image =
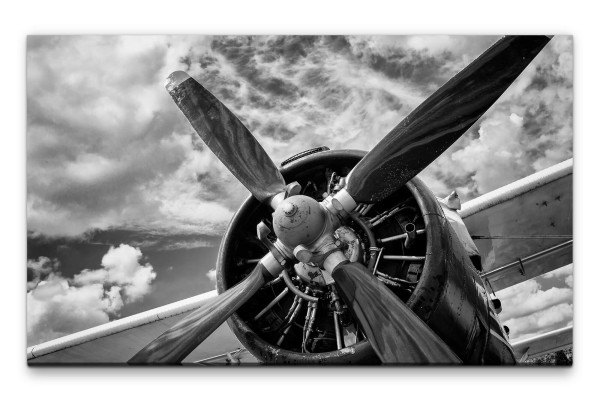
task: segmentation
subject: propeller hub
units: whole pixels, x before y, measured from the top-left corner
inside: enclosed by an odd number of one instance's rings
[[[326,212],[317,201],[307,196],[301,195],[296,195],[283,200],[278,206],[273,214],[273,225],[274,231],[278,239],[287,246],[293,249],[299,244],[307,245],[319,238],[323,231],[326,221]]]

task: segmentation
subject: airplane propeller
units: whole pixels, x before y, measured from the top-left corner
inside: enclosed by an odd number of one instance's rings
[[[497,100],[548,42],[550,38],[546,36],[514,36],[502,38],[470,64],[441,87],[414,110],[376,145],[354,168],[347,179],[346,189],[356,203],[372,203],[382,200],[402,186],[430,164],[470,128]]]
[[[343,298],[359,322],[377,355],[384,364],[460,364],[460,360],[443,341],[440,337],[380,281],[367,271],[365,267],[358,263],[348,263],[334,269],[332,275]]]
[[[267,203],[276,195],[285,191],[286,184],[280,172],[266,152],[255,138],[235,115],[211,93],[186,73],[182,71],[177,71],[170,74],[165,85],[172,98],[204,142],[221,161],[252,194],[259,201]]]
[[[245,279],[232,288],[213,299],[188,315],[137,353],[129,360],[127,364],[171,364],[180,362],[201,343],[230,316],[259,290],[265,282],[265,271],[259,263]]]
[[[544,36],[505,36],[427,99],[388,134],[356,165],[347,178],[345,187],[328,202],[309,204],[304,200],[294,201],[294,195],[285,201],[271,202],[277,195],[285,192],[285,183],[279,171],[264,150],[244,125],[217,99],[196,81],[183,72],[175,72],[169,76],[166,87],[178,106],[207,145],[259,201],[270,204],[282,217],[296,212],[298,207],[321,208],[325,215],[320,218],[311,217],[313,226],[309,231],[322,234],[306,243],[289,239],[303,237],[286,227],[287,236],[278,235],[279,247],[273,247],[249,276],[236,286],[221,294],[209,303],[186,317],[135,355],[128,363],[135,364],[157,363],[164,364],[179,363],[211,333],[242,305],[268,280],[276,276],[293,254],[298,260],[320,254],[323,258],[338,255],[324,261],[323,268],[331,273],[342,296],[365,332],[377,356],[384,363],[453,364],[462,362],[437,334],[362,265],[358,263],[350,263],[329,247],[336,219],[343,219],[360,203],[372,203],[385,199],[425,168],[467,131],[504,92],[548,42],[551,38]],[[280,255],[276,249],[288,249]]]

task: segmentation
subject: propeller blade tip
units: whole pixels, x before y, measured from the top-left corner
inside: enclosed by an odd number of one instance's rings
[[[165,88],[170,92],[175,88],[181,84],[183,82],[191,78],[186,72],[180,71],[176,71],[172,73],[171,73],[166,80],[165,84]]]

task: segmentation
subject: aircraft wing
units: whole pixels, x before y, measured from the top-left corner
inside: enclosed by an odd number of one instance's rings
[[[202,305],[202,303],[216,295],[216,290],[128,317],[27,348],[28,364],[34,366],[61,364],[124,364],[138,351],[188,313]],[[206,365],[214,365],[257,364],[258,360],[242,347],[227,325],[223,324],[183,361],[183,364]],[[522,362],[535,357],[567,348],[572,345],[572,326],[560,329],[524,340],[511,343],[517,359]]]
[[[124,318],[27,348],[27,361],[29,365],[68,364],[124,364],[141,349],[189,313],[217,295],[216,290]],[[182,364],[223,364],[258,363],[258,360],[245,350],[225,322],[184,360]]]
[[[524,362],[527,360],[553,352],[565,349],[573,345],[573,326],[568,326],[563,328],[546,333],[527,339],[512,343],[511,344],[516,357],[519,362]]]
[[[492,291],[497,291],[511,286],[572,263],[572,247],[573,159],[569,159],[465,203],[459,212],[481,255],[483,268],[483,276]]]

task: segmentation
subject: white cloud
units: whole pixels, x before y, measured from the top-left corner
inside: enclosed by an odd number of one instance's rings
[[[550,307],[519,318],[510,319],[504,322],[511,329],[511,339],[524,339],[562,327],[572,324],[573,314],[573,304],[564,302]]]
[[[509,118],[516,126],[522,126],[523,122],[523,117],[520,116],[515,113],[512,113]]]
[[[573,133],[572,120],[573,85],[572,62],[572,38],[565,36],[557,36],[541,52],[513,84],[470,130],[468,134],[462,138],[423,172],[422,176],[438,196],[447,194],[454,187],[465,201],[495,189],[572,157],[572,141]]]
[[[108,272],[104,269],[98,269],[92,270],[88,269],[84,269],[79,273],[73,276],[72,284],[83,286],[97,283],[101,283],[107,280]]]
[[[560,288],[554,287],[544,290],[537,279],[531,279],[503,290],[496,292],[497,297],[502,301],[503,312],[499,316],[511,331],[511,340],[522,339],[565,326],[572,320],[573,313],[573,293],[572,288]],[[550,273],[556,277],[561,277],[569,273],[569,265],[564,268],[558,269],[540,277],[547,278]]]
[[[124,302],[121,296],[121,287],[117,286],[112,286],[109,291],[105,294],[109,302],[107,310],[110,313],[115,314],[124,306]]]
[[[142,258],[142,254],[139,248],[135,248],[125,244],[121,244],[118,248],[111,247],[107,253],[102,257],[102,264],[107,273],[106,282],[115,283],[123,288],[126,296],[129,300],[134,301],[140,298],[149,292],[151,282],[156,278],[156,274],[150,264],[141,265],[138,261]]]
[[[568,287],[573,288],[573,275],[571,274],[565,278],[565,283]]]
[[[206,273],[206,277],[209,278],[210,282],[216,287],[216,268],[212,268]]]
[[[81,287],[71,286],[68,281],[59,275],[51,275],[46,281],[42,282],[34,289],[27,293],[27,344],[31,345],[58,337],[101,324],[109,321],[110,300],[106,295],[101,284],[94,284]]]
[[[534,278],[528,286],[515,285],[513,288],[513,294],[507,294],[501,290],[497,294],[503,305],[503,311],[502,315],[503,319],[507,319],[521,317],[542,309],[561,303],[568,301],[572,301],[573,295],[572,289],[568,288],[559,288],[553,287],[546,290],[541,290],[541,286]],[[522,286],[519,288],[514,288],[518,286]]]
[[[191,239],[189,240],[173,241],[166,244],[157,248],[157,250],[166,250],[164,251],[172,250],[189,249],[198,248],[211,247],[215,246],[215,243],[211,241],[200,239]]]
[[[139,262],[142,257],[141,250],[122,243],[118,248],[111,247],[102,260],[103,269],[85,269],[71,279],[63,277],[61,273],[54,271],[57,263],[45,257],[28,261],[28,267],[41,273],[28,282],[27,305],[27,336],[29,345],[45,341],[108,322],[112,317],[116,317],[125,304],[136,301],[150,292],[150,285],[157,276],[149,262],[142,266]]]
[[[568,276],[573,274],[573,265],[572,263],[557,269],[551,271],[539,277],[546,279],[563,277]]]
[[[43,256],[35,260],[28,260],[27,263],[27,291],[28,291],[36,287],[40,282],[43,277],[47,277],[51,272],[56,271],[58,266],[57,261],[53,260]]]
[[[452,154],[451,158],[453,162],[472,174],[479,193],[485,193],[521,178],[522,174],[520,170],[513,168],[516,163],[527,163],[522,146],[519,139],[522,134],[518,126],[512,123],[510,116],[500,112],[495,112],[481,123],[479,131],[479,138],[474,140],[466,147]]]

